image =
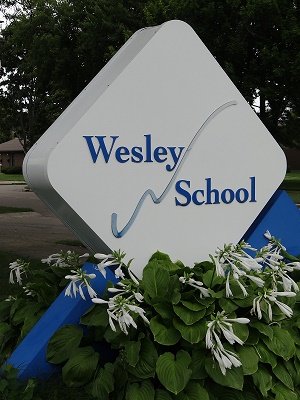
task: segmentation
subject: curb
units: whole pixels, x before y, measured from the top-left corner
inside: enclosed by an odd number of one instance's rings
[[[24,181],[0,181],[0,185],[26,185],[26,182]]]

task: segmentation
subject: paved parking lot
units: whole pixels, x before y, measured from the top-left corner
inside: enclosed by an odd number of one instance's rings
[[[57,244],[57,241],[64,240],[76,240],[77,238],[32,191],[25,191],[25,185],[0,184],[0,205],[14,207],[31,207],[35,212],[0,214],[0,249],[3,251],[11,251],[23,257],[27,256],[33,258],[44,258],[53,253],[60,251],[74,250],[80,253],[84,253],[85,249],[83,248]]]

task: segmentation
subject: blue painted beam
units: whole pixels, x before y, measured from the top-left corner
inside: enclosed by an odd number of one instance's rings
[[[46,359],[46,352],[48,341],[58,328],[67,324],[75,324],[79,325],[79,321],[82,314],[93,304],[88,295],[86,296],[87,300],[85,302],[78,294],[76,298],[64,297],[64,291],[61,294],[25,338],[13,353],[8,362],[12,364],[19,369],[19,378],[23,380],[32,377],[43,378],[47,377],[56,371],[58,367],[47,362]],[[273,236],[281,240],[289,253],[295,256],[300,255],[300,211],[285,191],[277,191],[242,238],[254,247],[260,248],[269,242],[264,238],[264,234],[268,229]],[[101,296],[105,289],[107,281],[118,282],[113,273],[107,268],[107,280],[99,274],[93,281],[93,286],[97,293]],[[86,263],[83,268],[89,273],[93,273],[95,265],[90,263]]]
[[[18,376],[20,380],[25,380],[34,377],[41,379],[48,377],[61,367],[46,362],[46,352],[48,342],[57,329],[67,324],[74,324],[79,325],[79,321],[82,314],[90,308],[93,304],[87,292],[86,288],[82,289],[87,300],[83,300],[78,293],[75,299],[67,296],[62,292],[49,308],[12,354],[6,363],[9,363],[19,370]],[[100,297],[102,296],[106,287],[107,281],[117,282],[113,272],[107,268],[107,275],[106,279],[99,273],[96,278],[92,280],[93,287]],[[90,263],[85,263],[82,268],[89,273],[95,272],[94,267],[97,265]]]
[[[268,240],[264,237],[264,233],[268,230],[277,239],[281,239],[281,243],[286,247],[288,253],[294,256],[300,256],[300,211],[293,201],[285,191],[277,190],[270,200],[250,227],[242,238],[255,248],[259,249],[267,244]]]

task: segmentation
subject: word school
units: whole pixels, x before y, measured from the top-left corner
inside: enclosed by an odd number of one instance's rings
[[[224,203],[229,204],[235,200],[239,203],[244,203],[248,201],[252,203],[256,202],[256,177],[250,177],[250,189],[243,188],[239,188],[235,191],[229,188],[222,189],[222,191],[212,187],[212,182],[211,178],[206,178],[206,189],[198,189],[194,191],[189,190],[191,186],[191,182],[187,180],[180,180],[176,182],[175,187],[176,192],[182,197],[175,197],[175,202],[176,206],[187,206],[192,202],[196,205],[200,205],[207,204],[207,205]]]

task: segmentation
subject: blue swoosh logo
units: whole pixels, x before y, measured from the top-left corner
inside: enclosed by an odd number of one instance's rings
[[[150,195],[154,203],[157,204],[161,203],[168,193],[172,185],[178,174],[194,145],[200,135],[211,121],[220,113],[224,110],[229,107],[237,104],[237,101],[233,100],[225,103],[219,107],[212,113],[208,117],[197,132],[191,141],[185,152],[174,173],[168,184],[160,196],[158,198],[152,189],[147,189],[142,196],[139,201],[131,217],[128,222],[123,229],[119,231],[117,228],[117,220],[118,216],[115,212],[111,216],[111,227],[113,235],[117,238],[120,238],[124,236],[130,228],[134,222],[144,202],[148,195]]]

